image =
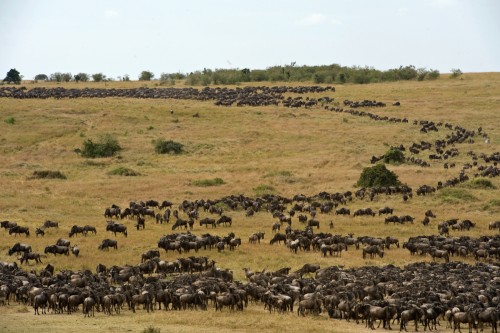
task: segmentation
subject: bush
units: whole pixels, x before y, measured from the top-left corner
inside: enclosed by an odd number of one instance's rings
[[[496,188],[491,181],[491,180],[484,178],[476,178],[478,179],[474,179],[464,184],[465,187],[475,189],[494,189]]]
[[[56,171],[44,170],[42,171],[34,171],[33,175],[29,178],[32,179],[66,179],[66,176],[59,171]]]
[[[141,174],[137,172],[132,169],[125,167],[118,167],[108,172],[109,175],[129,176],[140,176]]]
[[[397,175],[393,172],[387,169],[385,165],[381,163],[371,167],[364,168],[358,181],[356,185],[363,187],[378,187],[393,186],[397,186],[401,184],[399,180]]]
[[[461,70],[459,69],[451,69],[451,73],[450,78],[457,78],[463,74]]]
[[[454,188],[444,188],[439,191],[438,198],[439,198],[445,203],[454,204],[458,204],[462,202],[468,202],[477,201],[477,198],[474,196],[468,191],[464,189]]]
[[[9,118],[4,119],[4,122],[8,124],[14,125],[15,123],[15,118],[11,117],[7,117]]]
[[[259,185],[253,189],[256,195],[258,196],[262,196],[268,194],[274,194],[276,191],[274,187],[270,185],[265,184],[261,184]]]
[[[84,142],[83,147],[80,151],[81,156],[88,158],[109,157],[113,156],[122,149],[116,139],[110,135],[106,134],[100,138],[100,141],[96,143],[89,139]]]
[[[225,184],[225,182],[220,178],[213,178],[215,179],[210,179],[196,180],[192,181],[192,185],[202,187],[219,186]]]
[[[154,326],[150,326],[148,327],[144,329],[143,329],[141,333],[160,333],[160,328],[152,327]]]
[[[156,153],[161,154],[181,154],[183,151],[183,145],[180,143],[170,140],[166,141],[161,139],[159,140],[154,141],[155,151]]]
[[[388,164],[399,164],[404,162],[405,158],[404,154],[401,150],[394,148],[392,148],[388,150],[384,156],[384,162]]]

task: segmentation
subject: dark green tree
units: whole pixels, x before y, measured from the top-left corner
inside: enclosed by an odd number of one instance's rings
[[[97,74],[92,74],[92,78],[94,82],[100,82],[106,79],[106,76],[101,73],[95,73]]]
[[[154,74],[150,71],[142,71],[140,75],[139,76],[139,80],[142,81],[150,81],[154,78]]]
[[[363,187],[376,187],[395,186],[400,185],[400,181],[398,180],[398,176],[393,172],[386,168],[385,164],[381,163],[371,167],[364,168],[358,181],[356,185]]]
[[[6,77],[4,78],[3,82],[10,83],[20,84],[21,82],[21,77],[20,72],[15,69],[10,69],[7,73]]]
[[[37,81],[47,81],[49,79],[47,75],[45,74],[37,74],[34,79]]]

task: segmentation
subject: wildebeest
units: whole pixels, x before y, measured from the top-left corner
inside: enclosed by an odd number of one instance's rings
[[[39,307],[43,308],[42,309],[42,314],[46,314],[46,308],[48,300],[48,295],[46,291],[42,291],[42,292],[34,297],[34,299],[33,303],[35,315],[39,315]]]
[[[393,214],[393,208],[387,207],[388,206],[384,207],[380,209],[379,208],[378,214],[379,216],[383,214]]]
[[[48,228],[57,228],[59,227],[59,223],[54,221],[46,220],[43,225],[43,227]]]
[[[38,238],[39,235],[43,237],[45,234],[44,228],[42,227],[40,228],[36,228],[35,233]]]
[[[94,234],[98,233],[97,232],[95,227],[93,226],[87,225],[86,224],[83,228],[85,232],[85,235],[87,235],[89,231],[90,232]]]
[[[123,233],[126,238],[127,236],[127,228],[125,225],[117,223],[112,222],[108,222],[107,226],[106,227],[106,231],[110,231],[114,233],[115,237],[116,235],[116,233]]]
[[[56,245],[69,247],[70,245],[70,241],[65,239],[60,238],[56,241]]]
[[[153,306],[153,298],[152,296],[149,292],[145,291],[139,295],[133,295],[130,304],[132,310],[135,314],[135,308],[137,304],[143,304],[148,313],[151,311],[154,311]]]
[[[29,228],[28,227],[24,227],[16,225],[9,229],[9,235],[15,234],[13,235],[17,236],[17,234],[25,234],[28,238],[30,234],[29,232]]]
[[[99,250],[108,250],[110,246],[116,250],[117,248],[117,242],[116,240],[106,239],[101,242],[101,243],[98,247]]]
[[[31,252],[24,252],[21,258],[19,258],[21,264],[23,264],[24,261],[29,264],[29,260],[35,260],[36,263],[42,263],[41,259],[41,255],[37,253]]]
[[[211,225],[212,227],[213,228],[217,226],[215,219],[209,218],[205,218],[199,221],[200,226],[206,225],[204,226],[208,227],[208,225]]]
[[[417,307],[413,307],[413,308],[406,310],[405,310],[401,312],[400,326],[400,331],[404,328],[405,331],[407,331],[406,324],[413,319],[415,327],[415,331],[418,331],[418,321],[420,321],[424,316],[424,312],[421,308]]]
[[[225,225],[228,224],[230,227],[232,224],[232,218],[228,216],[224,215],[222,215],[216,222],[219,226],[221,223]]]
[[[272,245],[277,242],[278,242],[279,245],[282,242],[280,241],[286,242],[287,238],[285,234],[280,233],[276,233],[270,241],[270,245]]]
[[[50,246],[45,247],[45,254],[50,253],[54,254],[54,256],[57,254],[62,254],[69,255],[69,247],[65,246],[54,245],[50,245]]]
[[[22,252],[31,252],[32,250],[31,246],[27,244],[17,243],[15,243],[12,248],[9,249],[8,254],[11,255],[14,253],[20,254]]]
[[[382,258],[384,255],[384,251],[381,250],[379,246],[375,245],[371,245],[363,249],[362,252],[363,259],[366,259],[367,254],[372,259],[377,255]]]
[[[93,297],[86,297],[84,300],[83,304],[83,308],[82,312],[84,313],[84,317],[88,316],[89,318],[91,315],[94,316],[94,308],[96,303]]]
[[[70,247],[70,249],[73,254],[74,255],[76,256],[74,257],[78,257],[80,252],[80,250],[78,246],[77,245],[73,245],[75,246]]]
[[[160,253],[159,250],[149,250],[147,251],[141,255],[141,263],[142,263],[153,258],[158,258],[160,257]]]
[[[184,227],[186,230],[188,227],[188,221],[181,219],[177,219],[175,223],[173,224],[172,229],[172,230],[176,230],[177,228]]]
[[[350,215],[350,210],[344,207],[340,207],[342,208],[336,209],[335,214],[338,215]]]
[[[320,222],[318,220],[310,219],[308,222],[308,227],[314,227],[319,228],[320,226]]]
[[[85,236],[87,235],[87,230],[86,232],[85,227],[77,226],[78,225],[73,225],[69,233],[69,237],[71,237],[80,233]]]

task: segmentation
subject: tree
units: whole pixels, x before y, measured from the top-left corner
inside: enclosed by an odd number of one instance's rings
[[[49,79],[47,75],[45,74],[37,74],[34,79],[37,81],[47,81]]]
[[[140,75],[139,76],[139,80],[142,81],[151,81],[149,80],[153,79],[154,75],[151,71],[142,71]]]
[[[62,76],[62,81],[65,82],[70,82],[73,78],[72,74],[70,73],[63,73]]]
[[[451,78],[456,78],[462,75],[464,73],[459,69],[451,69],[451,73],[452,73],[450,77]]]
[[[86,73],[81,72],[76,75],[75,76],[75,81],[79,82],[76,79],[77,75],[79,77],[79,81],[83,82],[87,82],[90,78],[88,74]]]
[[[97,74],[92,74],[92,78],[94,82],[100,82],[104,80],[105,80],[106,76],[101,73],[95,73]]]
[[[371,167],[364,168],[360,177],[357,183],[358,186],[365,187],[375,187],[396,186],[401,185],[396,174],[386,168],[385,164],[381,163]]]
[[[52,73],[50,76],[50,81],[61,82],[62,82],[63,74],[59,72],[55,72],[57,73]]]
[[[21,77],[20,72],[15,69],[10,69],[7,73],[6,77],[4,78],[3,82],[10,83],[20,84],[21,82]]]
[[[130,81],[130,78],[128,74],[126,74],[122,77],[122,81],[128,81],[126,82]]]

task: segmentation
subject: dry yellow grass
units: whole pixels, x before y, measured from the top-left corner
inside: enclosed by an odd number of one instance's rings
[[[442,128],[438,133],[422,134],[410,121],[423,119],[448,122],[474,130],[481,126],[491,137],[490,146],[478,139],[474,144],[458,145],[461,155],[453,159],[459,166],[470,159],[465,155],[468,150],[490,154],[500,148],[499,113],[500,73],[465,74],[463,80],[440,79],[428,82],[407,82],[338,86],[335,93],[318,94],[314,97],[331,96],[338,103],[345,99],[358,100],[369,99],[386,102],[388,107],[369,110],[380,115],[408,117],[411,124],[391,124],[324,110],[320,108],[292,110],[279,107],[216,107],[210,102],[124,99],[22,100],[0,99],[0,220],[10,220],[30,227],[33,236],[13,238],[0,229],[0,261],[12,261],[6,250],[17,241],[29,242],[38,253],[61,237],[66,238],[73,224],[97,226],[98,234],[70,239],[82,249],[80,258],[54,257],[43,258],[59,269],[94,269],[97,264],[138,264],[142,252],[155,246],[161,235],[172,232],[171,225],[158,225],[148,219],[145,231],[135,231],[133,221],[122,222],[129,226],[129,238],[117,236],[119,249],[104,254],[96,249],[102,239],[115,237],[105,231],[104,208],[114,203],[124,207],[134,200],[171,200],[178,205],[182,200],[215,199],[234,194],[256,195],[255,189],[260,185],[272,186],[278,194],[290,197],[298,193],[313,195],[323,191],[333,192],[351,190],[372,155],[381,155],[392,145],[440,139],[450,132]],[[165,330],[194,331],[203,326],[209,327],[205,331],[277,331],[285,328],[291,331],[359,331],[363,327],[329,320],[323,315],[318,318],[299,318],[295,315],[268,315],[259,304],[240,314],[190,313],[156,313],[152,315],[125,313],[117,317],[105,318],[100,313],[95,320],[55,315],[34,318],[30,309],[24,314],[19,306],[0,307],[1,318],[0,331],[20,332],[43,326],[52,332],[78,324],[78,331],[88,330],[123,331],[123,326],[137,332],[151,324]],[[461,191],[473,196],[475,200],[456,200],[451,203],[438,194],[427,197],[415,197],[405,204],[399,196],[390,197],[380,196],[374,202],[356,200],[349,204],[351,211],[363,207],[379,208],[387,205],[395,208],[395,215],[415,215],[417,224],[401,226],[385,225],[382,217],[338,217],[332,214],[320,215],[321,231],[329,232],[328,221],[334,220],[334,233],[379,236],[393,235],[403,240],[411,236],[437,233],[437,222],[450,218],[472,219],[478,228],[459,234],[475,236],[495,234],[488,230],[488,223],[499,218],[499,179],[492,179],[497,189],[473,189],[461,187]],[[337,265],[353,266],[394,264],[401,266],[414,261],[431,259],[411,257],[404,249],[389,250],[383,259],[363,260],[359,250],[344,252],[341,258],[323,258],[315,252],[294,254],[282,245],[269,245],[273,220],[269,213],[260,212],[250,219],[241,211],[227,213],[235,220],[231,228],[204,229],[196,225],[193,232],[197,234],[207,232],[224,235],[233,230],[244,242],[236,252],[199,251],[198,255],[206,255],[215,260],[219,266],[233,269],[237,279],[243,279],[243,267],[272,270],[287,266],[297,269],[305,262],[316,262],[322,266]],[[399,176],[400,180],[414,188],[456,176],[458,169],[445,170],[440,163],[431,163],[433,167],[425,169],[411,165],[390,166]],[[87,138],[94,139],[105,133],[114,134],[124,149],[117,158],[85,160],[73,152]],[[178,156],[155,155],[152,141],[159,138],[171,139],[183,143],[187,152]],[[35,170],[59,170],[67,176],[67,180],[28,180]],[[60,229],[49,229],[44,238],[34,238],[34,229],[48,219],[60,221]],[[107,172],[122,165],[141,173],[138,177],[111,176]],[[213,187],[196,187],[192,181],[221,177],[226,184]],[[431,209],[439,216],[427,229],[419,223],[426,209]],[[248,235],[259,230],[266,231],[266,238],[261,245],[248,244]],[[145,83],[118,83],[85,84],[94,87],[138,87]],[[181,255],[162,252],[162,259],[173,260]],[[4,122],[7,117],[15,117],[15,125]],[[395,100],[401,101],[401,107],[389,106]],[[33,265],[26,268],[40,270],[44,265]],[[66,85],[83,89],[84,83]],[[198,112],[201,118],[191,117]]]

